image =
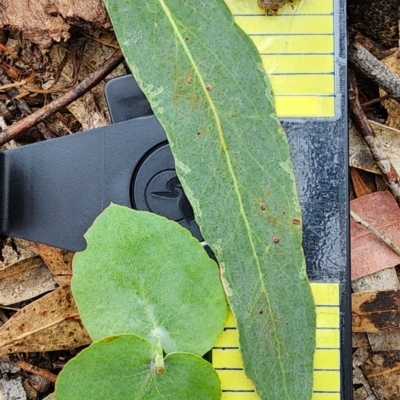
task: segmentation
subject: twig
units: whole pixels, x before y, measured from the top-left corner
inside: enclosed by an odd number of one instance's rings
[[[55,100],[28,116],[12,125],[0,134],[0,146],[13,139],[25,131],[31,128],[51,115],[83,95],[95,86],[102,80],[116,67],[123,61],[123,56],[120,50],[116,50],[113,55],[102,64],[98,70],[88,76],[80,83]]]
[[[364,220],[357,214],[354,211],[350,210],[350,214],[354,221],[358,224],[362,225],[387,245],[400,256],[400,247],[389,238],[381,233],[367,222]]]
[[[58,376],[45,369],[35,366],[24,361],[20,360],[14,362],[10,360],[8,356],[0,356],[0,361],[2,361],[11,365],[17,366],[23,370],[28,372],[42,377],[55,384],[57,377]]]
[[[399,102],[400,102],[400,77],[394,73],[374,56],[363,46],[355,41],[351,41],[349,45],[348,52],[349,61],[367,76],[379,85],[390,97]]]
[[[350,70],[349,73],[349,81],[350,85],[349,94],[350,114],[353,121],[357,127],[368,146],[375,161],[389,189],[400,207],[400,187],[398,174],[387,155],[383,146],[373,131],[361,106],[359,101],[357,84],[354,71]]]
[[[369,106],[380,102],[389,98],[390,96],[386,94],[386,95],[376,98],[361,104],[361,107],[364,108],[368,107]]]

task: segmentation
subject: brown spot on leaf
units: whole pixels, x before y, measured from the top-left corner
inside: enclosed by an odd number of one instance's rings
[[[261,309],[258,311],[258,315],[259,313],[260,315],[263,314],[264,311]]]
[[[275,245],[280,244],[281,240],[279,237],[274,236],[272,239],[272,240]]]
[[[292,222],[293,222],[294,225],[300,225],[300,221],[301,223],[300,219],[296,218],[294,218]]]
[[[189,77],[187,80],[187,83],[190,84],[193,82],[193,78]]]
[[[195,133],[197,134],[195,135],[200,136],[201,134],[201,132],[199,131]]]
[[[213,90],[213,86],[209,84],[206,86],[206,90],[209,92],[211,92]]]
[[[262,211],[265,211],[266,209],[266,205],[263,203],[261,203],[260,207]]]
[[[163,374],[165,370],[163,366],[157,366],[156,369],[156,373],[160,375],[161,375]]]

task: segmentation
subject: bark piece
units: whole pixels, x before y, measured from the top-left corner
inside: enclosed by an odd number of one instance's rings
[[[29,0],[2,0],[0,3],[0,28],[21,32],[24,38],[38,44],[44,49],[49,48],[53,41],[59,41],[68,39],[70,35],[69,31],[71,27],[76,26],[87,28],[95,28],[110,29],[111,25],[103,4],[102,0],[58,0],[54,1],[48,0],[36,0],[33,2]]]

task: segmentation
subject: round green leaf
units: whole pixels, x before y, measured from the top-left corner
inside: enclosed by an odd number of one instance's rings
[[[108,337],[94,343],[69,362],[61,372],[56,383],[55,394],[57,400],[107,400],[114,399],[123,400],[127,399],[144,400],[181,400],[193,399],[204,400],[219,400],[221,396],[221,390],[218,376],[209,363],[198,356],[187,353],[171,353],[164,360],[164,370],[162,374],[157,373],[154,364],[154,350],[152,345],[136,335],[127,334]]]
[[[227,311],[226,299],[220,282],[218,268],[215,262],[209,258],[199,242],[185,229],[176,223],[151,213],[141,212],[112,204],[96,220],[85,236],[87,243],[87,250],[74,255],[72,289],[83,322],[93,341],[112,334],[132,333],[144,338],[154,345],[159,338],[164,352],[185,351],[202,355],[211,348],[222,331]]]

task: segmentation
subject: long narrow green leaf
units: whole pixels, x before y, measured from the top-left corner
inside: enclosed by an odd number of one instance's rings
[[[287,140],[275,114],[273,95],[256,49],[249,39],[236,25],[222,0],[105,0],[118,38],[131,70],[148,98],[157,117],[166,131],[175,159],[178,175],[193,207],[204,237],[216,254],[220,264],[226,293],[237,322],[246,373],[253,381],[261,398],[275,400],[305,400],[311,398],[313,357],[315,345],[315,307],[307,278],[301,244],[301,216]]]

